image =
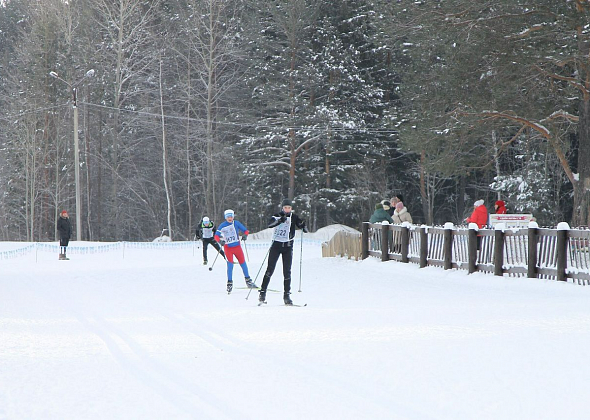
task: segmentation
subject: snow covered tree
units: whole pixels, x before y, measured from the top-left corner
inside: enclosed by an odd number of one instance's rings
[[[357,224],[363,217],[355,210],[368,201],[367,183],[361,191],[351,186],[362,174],[362,167],[390,157],[395,139],[392,132],[384,129],[383,116],[395,84],[394,76],[387,69],[387,52],[380,41],[381,36],[374,24],[377,12],[363,1],[311,2],[301,1],[295,2],[274,2],[270,12],[259,7],[262,18],[256,20],[263,26],[249,32],[255,38],[250,41],[255,59],[252,66],[255,71],[249,82],[252,87],[252,107],[256,112],[250,116],[258,122],[245,134],[242,143],[252,159],[247,174],[256,179],[257,184],[273,185],[270,179],[283,188],[275,192],[275,201],[282,194],[291,198],[303,193],[300,204],[314,213],[320,211],[328,224],[335,220]],[[383,174],[383,190],[386,190],[387,175]]]

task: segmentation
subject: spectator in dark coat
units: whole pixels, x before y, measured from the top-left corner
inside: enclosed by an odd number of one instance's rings
[[[381,202],[384,210],[391,216],[393,215],[393,211],[395,210],[392,206],[390,202],[391,201],[383,200]]]
[[[393,216],[394,213],[396,208],[397,203],[402,202],[403,202],[403,196],[400,194],[395,194],[390,200],[390,210],[387,212],[391,215],[389,216]]]
[[[69,217],[67,211],[63,209],[57,222],[57,229],[59,234],[60,240],[60,249],[59,260],[68,260],[66,254],[66,250],[72,233],[72,229]]]

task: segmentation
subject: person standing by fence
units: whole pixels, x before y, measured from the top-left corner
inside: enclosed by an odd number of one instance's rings
[[[507,210],[505,206],[505,202],[503,200],[499,200],[497,201],[496,201],[494,206],[495,208],[495,214],[506,214],[507,212]]]
[[[392,217],[395,211],[396,207],[396,206],[398,202],[404,202],[402,194],[396,194],[395,196],[390,199],[390,207],[391,207],[388,213],[389,213]]]
[[[481,229],[485,228],[488,222],[488,213],[487,209],[484,204],[484,200],[481,199],[474,202],[474,209],[471,215],[464,220],[468,223],[473,223],[477,224],[478,228]],[[477,250],[480,250],[481,246],[481,237],[479,234],[477,237]]]
[[[487,225],[488,221],[488,213],[487,209],[484,204],[484,200],[481,199],[474,202],[474,209],[471,215],[464,220],[468,223],[476,223],[479,229],[483,229]]]
[[[404,205],[403,202],[400,201],[396,204],[395,209],[392,218],[395,224],[400,224],[404,222],[407,222],[412,223],[412,219],[411,215],[407,209]]]
[[[60,249],[59,260],[68,260],[66,253],[67,247],[72,233],[72,229],[70,220],[67,211],[63,209],[57,222],[57,228],[60,238]]]
[[[377,203],[375,206],[375,210],[373,214],[370,218],[370,223],[380,223],[384,221],[386,221],[392,224],[393,224],[393,220],[386,210],[385,211],[384,207],[382,203]]]

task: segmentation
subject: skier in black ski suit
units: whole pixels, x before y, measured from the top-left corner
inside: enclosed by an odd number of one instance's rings
[[[60,238],[60,249],[59,260],[68,260],[66,254],[66,250],[72,233],[72,229],[70,220],[67,211],[63,210],[60,214],[60,216],[57,222],[57,230],[59,234]]]
[[[202,239],[203,245],[203,263],[205,266],[208,262],[207,255],[207,249],[209,244],[218,251],[225,260],[225,253],[221,248],[218,242],[214,239],[214,235],[216,230],[216,226],[209,218],[205,216],[201,221],[198,226],[196,232],[196,239]]]
[[[286,305],[292,305],[293,303],[290,297],[291,281],[291,269],[293,254],[293,241],[296,227],[307,233],[307,229],[304,221],[296,214],[292,212],[292,201],[286,198],[282,203],[282,210],[278,213],[273,215],[270,220],[269,228],[275,228],[273,235],[273,241],[269,251],[268,260],[268,264],[259,293],[259,302],[265,302],[266,298],[266,292],[275,268],[280,255],[282,259],[284,282],[284,294],[283,298]]]

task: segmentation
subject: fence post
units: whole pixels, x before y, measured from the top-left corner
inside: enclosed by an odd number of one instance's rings
[[[389,224],[383,224],[381,228],[381,257],[382,261],[388,261],[389,259],[389,254],[388,249],[389,251],[388,242]]]
[[[452,223],[447,222],[444,227],[445,228],[444,235],[444,270],[452,269],[452,256],[453,234],[453,229],[454,227]]]
[[[499,276],[503,276],[504,249],[504,233],[502,230],[503,225],[497,225],[494,232],[495,236],[494,251],[494,275]]]
[[[566,272],[567,264],[567,245],[569,225],[564,222],[558,223],[557,232],[557,281],[567,281],[567,276]]]
[[[369,252],[368,254],[369,248],[369,223],[367,222],[363,222],[362,225],[361,230],[362,234],[361,239],[361,257],[363,260],[367,258],[368,258]]]
[[[408,255],[409,253],[409,244],[410,238],[409,231],[409,227],[405,226],[402,226],[401,231],[401,262],[404,263],[408,263],[409,261]]]
[[[422,268],[427,267],[428,263],[427,258],[428,260],[428,239],[427,228],[425,227],[421,227],[420,230],[420,268]]]
[[[537,257],[538,231],[536,222],[530,222],[528,229],[528,253],[527,276],[529,278],[537,278]]]
[[[477,271],[477,230],[470,227],[468,231],[468,272],[469,274],[473,273]]]

